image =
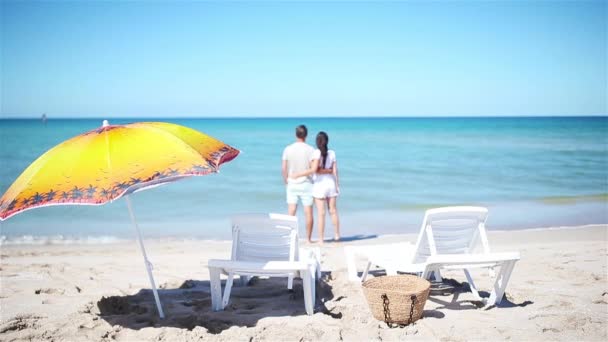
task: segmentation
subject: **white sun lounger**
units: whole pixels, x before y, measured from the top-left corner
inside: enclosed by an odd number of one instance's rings
[[[212,311],[222,311],[228,304],[234,276],[240,276],[244,283],[253,276],[280,277],[288,277],[287,288],[292,289],[294,276],[302,277],[305,304],[305,308],[308,315],[313,315],[316,280],[320,275],[319,251],[311,249],[300,249],[298,245],[298,222],[295,216],[276,214],[248,214],[234,217],[232,221],[233,236],[232,255],[230,260],[222,260],[214,259],[207,261],[210,274]],[[220,274],[228,275],[226,282],[223,297],[222,296]]]
[[[389,276],[400,272],[417,274],[427,279],[433,276],[437,281],[441,281],[441,269],[462,269],[469,283],[473,294],[487,305],[499,304],[502,300],[507,284],[516,261],[520,259],[519,252],[503,253],[491,253],[485,229],[485,222],[487,218],[488,209],[480,207],[446,207],[427,210],[421,228],[416,244],[402,243],[367,246],[351,246],[345,247],[345,252],[349,277],[352,281],[364,281],[371,266],[375,265],[384,268]],[[491,268],[490,274],[496,278],[489,298],[481,298],[469,271],[473,268]],[[361,278],[357,276],[356,257],[363,257],[367,262]],[[498,266],[501,270],[495,275],[493,269]]]

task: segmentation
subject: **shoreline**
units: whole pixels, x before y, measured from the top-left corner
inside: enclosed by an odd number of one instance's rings
[[[56,206],[57,210],[47,211],[41,208],[38,215],[27,215],[19,216],[0,222],[0,245],[19,244],[66,243],[92,243],[116,240],[130,240],[134,238],[134,232],[125,210],[105,207],[100,210],[91,210],[86,206]],[[550,204],[527,202],[499,203],[484,205],[490,212],[486,226],[488,231],[542,229],[600,224],[608,224],[608,202],[600,201],[591,201],[562,204]],[[141,210],[138,220],[145,238],[160,239],[164,238],[208,240],[231,240],[230,217],[238,211],[223,213],[211,217],[190,212],[174,213],[170,216],[154,217],[154,211]],[[426,209],[377,209],[357,210],[340,207],[341,226],[344,233],[350,236],[373,233],[377,235],[418,233]],[[304,222],[302,209],[297,212],[302,234]],[[331,229],[330,219],[326,218],[327,228]],[[275,212],[282,212],[284,208],[279,206]],[[60,218],[56,216],[63,212],[67,216]],[[261,210],[253,210],[247,212],[268,212]],[[103,215],[109,215],[107,220]]]
[[[0,235],[0,247],[23,246],[37,246],[56,245],[60,246],[81,245],[110,245],[130,243],[136,241],[136,237],[130,238],[124,238],[107,235],[103,235],[99,236],[95,235],[80,237],[57,235],[42,235],[38,236],[28,235],[22,235],[14,237],[8,237],[4,235]],[[509,233],[525,231],[568,230],[584,229],[602,227],[608,226],[608,223],[598,223],[596,224],[574,225],[505,229],[487,229],[488,234],[499,233]],[[231,242],[231,239],[219,239],[208,238],[172,236],[156,237],[146,237],[144,232],[144,241],[157,242],[220,242],[222,243]],[[382,239],[388,237],[411,236],[416,236],[419,232],[403,232],[405,233],[369,234],[375,239]],[[360,234],[342,236],[343,240],[347,242],[357,241]],[[326,242],[331,244],[336,242],[331,241],[331,236],[327,234]],[[331,233],[331,225],[325,229]],[[313,230],[313,239],[316,239],[315,232]],[[304,241],[304,238],[300,237],[300,241]]]

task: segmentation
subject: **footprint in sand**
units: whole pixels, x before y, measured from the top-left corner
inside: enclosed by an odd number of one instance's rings
[[[593,301],[594,304],[608,304],[608,292],[603,292],[602,296],[598,299]]]
[[[13,317],[15,318],[10,319],[4,323],[0,324],[0,334],[10,331],[18,331],[31,328],[38,328],[38,321],[44,317],[32,314],[26,314],[24,315],[20,315]]]
[[[591,275],[592,279],[597,281],[602,280],[603,277],[600,275],[593,273]]]
[[[119,326],[115,326],[112,330],[107,330],[101,337],[102,339],[111,340],[115,340],[116,338],[117,333],[118,333],[123,329]]]
[[[65,291],[64,289],[44,288],[39,289],[35,290],[35,294],[57,294],[62,295],[66,292]]]
[[[78,313],[85,314],[90,314],[94,308],[94,303],[92,302],[88,302],[88,303],[84,305],[81,309],[78,310]]]

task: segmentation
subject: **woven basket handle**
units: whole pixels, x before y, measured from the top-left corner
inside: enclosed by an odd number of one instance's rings
[[[413,322],[413,318],[415,302],[417,298],[415,294],[412,294],[410,298],[411,300],[411,305],[410,309],[409,322],[406,324],[402,324],[392,323],[391,321],[389,304],[390,304],[389,298],[386,294],[382,294],[381,298],[383,302],[384,318],[385,322],[389,328],[403,327],[412,323]]]

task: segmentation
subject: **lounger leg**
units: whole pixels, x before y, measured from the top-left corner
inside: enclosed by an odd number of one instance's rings
[[[442,279],[440,274],[439,267],[434,268],[436,267],[433,266],[429,267],[428,266],[424,268],[426,269],[421,273],[422,278],[426,279],[430,281],[432,276],[434,282],[442,282]]]
[[[293,283],[294,275],[292,272],[288,277],[288,281],[287,286],[288,290],[292,290],[293,288]]]
[[[361,277],[361,278],[356,277],[359,281],[364,282],[366,280],[369,270],[371,266],[371,262],[369,261],[368,261],[366,266]]]
[[[316,292],[317,280],[320,279],[316,277],[317,273],[317,269],[318,269],[316,264],[312,264],[314,265],[310,265],[310,275],[312,283],[311,289],[312,295],[313,307],[314,309],[314,305],[316,302]]]
[[[494,285],[492,292],[488,300],[487,305],[500,304],[502,300],[510,277],[515,264],[515,260],[510,260],[503,263],[497,276]]]
[[[320,248],[316,247],[317,248],[300,248],[300,259],[303,260],[309,260],[309,262],[314,262],[315,265],[316,279],[320,279],[322,274],[321,273],[321,264],[320,266],[321,255]],[[346,255],[346,250],[345,253]]]
[[[315,266],[316,278],[314,279],[320,279],[322,274],[321,273],[321,255],[320,248],[315,248],[312,250],[315,260]]]
[[[310,270],[308,269],[303,271],[302,272],[303,290],[304,294],[305,308],[308,315],[313,315],[314,303],[314,292],[313,288],[314,284],[313,277]]]
[[[317,280],[321,279],[322,275],[321,267],[320,263],[317,263],[316,268],[316,280]]]
[[[468,270],[467,269],[463,269],[464,272],[470,287],[471,291],[476,298],[485,302],[485,299],[480,296],[477,289],[475,284]]]
[[[357,274],[357,270],[355,261],[355,257],[356,257],[354,249],[350,246],[346,246],[344,249],[345,257],[347,265],[348,275],[348,279],[351,281],[361,281]]]
[[[220,269],[218,268],[210,267],[209,269],[210,277],[212,309],[214,311],[220,311],[224,308],[221,307],[221,288]]]
[[[421,275],[422,278],[427,280],[429,279],[432,272],[432,271],[427,265]]]
[[[223,298],[222,301],[222,310],[226,307],[229,302],[229,298],[234,278],[234,273],[230,272],[226,281]]]
[[[433,275],[435,279],[435,281],[440,282],[442,282],[443,281],[441,276],[440,269],[438,268],[433,271]]]

